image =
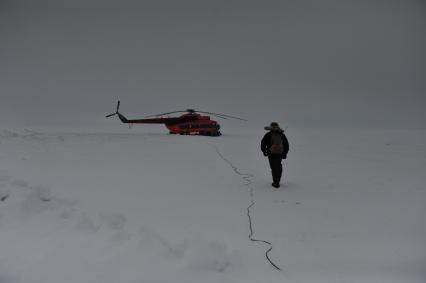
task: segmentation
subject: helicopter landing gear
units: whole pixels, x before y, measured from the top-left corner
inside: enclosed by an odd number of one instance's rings
[[[198,133],[200,134],[198,135],[205,136],[220,136],[222,135],[220,131],[203,131]]]

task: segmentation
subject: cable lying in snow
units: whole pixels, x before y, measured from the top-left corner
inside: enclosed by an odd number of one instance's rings
[[[220,152],[218,147],[214,146],[215,149],[220,158],[226,162],[233,170],[237,175],[241,176],[244,181],[247,183],[243,184],[249,188],[250,198],[251,203],[250,204],[247,208],[247,214],[249,221],[249,226],[250,230],[249,239],[254,242],[260,242],[269,245],[268,249],[265,253],[266,258],[272,266],[278,270],[282,270],[270,259],[269,255],[269,251],[270,253],[272,249],[272,243],[268,242],[269,241],[259,239],[255,239],[253,236],[254,232],[253,229],[251,213],[251,208],[255,205],[254,194],[254,190],[252,186],[252,182],[251,178],[255,176],[254,175],[240,172],[238,168]]]

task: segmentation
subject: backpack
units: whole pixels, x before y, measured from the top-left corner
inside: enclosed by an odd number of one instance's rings
[[[272,133],[271,136],[271,145],[269,151],[270,149],[271,154],[283,154],[284,151],[283,146],[283,138],[281,134],[279,133]]]

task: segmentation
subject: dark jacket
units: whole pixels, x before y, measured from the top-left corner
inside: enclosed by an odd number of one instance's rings
[[[272,141],[271,134],[272,136],[272,132],[270,131],[267,133],[266,133],[262,139],[261,144],[261,150],[265,155],[269,155],[270,153],[270,149]],[[279,132],[282,136],[283,144],[283,152],[282,157],[285,159],[289,150],[289,143],[283,131]]]

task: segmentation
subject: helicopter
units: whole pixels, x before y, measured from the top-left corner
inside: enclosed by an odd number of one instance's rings
[[[217,121],[211,119],[210,116],[204,116],[198,113],[206,114],[223,119],[235,119],[244,121],[248,120],[241,118],[224,114],[203,111],[199,111],[194,109],[189,109],[169,112],[147,116],[142,119],[128,119],[119,112],[120,101],[117,102],[116,112],[106,115],[107,118],[117,115],[122,123],[131,124],[164,124],[168,129],[170,134],[191,135],[214,136],[221,136],[220,128],[221,128]],[[167,115],[174,114],[176,113],[185,113],[177,117],[163,117]]]

